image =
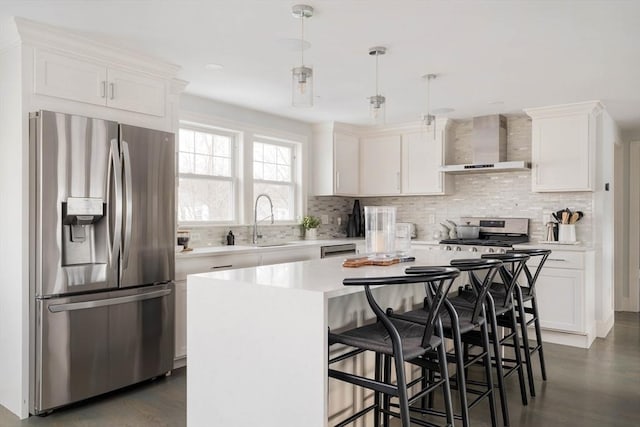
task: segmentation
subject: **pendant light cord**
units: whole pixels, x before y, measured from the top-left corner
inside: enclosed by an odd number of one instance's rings
[[[300,44],[301,52],[301,66],[304,67],[304,21],[305,17],[303,12],[300,17],[301,21],[301,46]]]

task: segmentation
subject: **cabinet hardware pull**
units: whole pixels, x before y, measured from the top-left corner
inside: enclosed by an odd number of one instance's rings
[[[398,172],[396,173],[397,183],[397,190],[400,190],[401,188],[401,176],[400,172]]]
[[[336,172],[336,189],[340,190],[340,172],[338,172],[340,171]]]
[[[566,260],[565,259],[553,258],[549,258],[548,261],[566,262]]]
[[[100,97],[103,98],[107,97],[106,96],[106,86],[107,82],[106,81],[102,81],[101,84],[101,93]]]
[[[210,268],[212,270],[224,268],[230,268],[234,266],[232,265],[223,265],[219,266],[214,266]]]
[[[113,100],[115,96],[115,87],[114,83],[110,83],[109,86],[110,95],[110,99]]]

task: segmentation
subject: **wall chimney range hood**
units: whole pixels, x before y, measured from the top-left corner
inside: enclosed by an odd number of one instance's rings
[[[473,117],[472,147],[473,157],[473,163],[469,164],[449,165],[442,166],[440,170],[443,172],[455,174],[468,173],[521,171],[530,169],[530,163],[523,161],[506,161],[507,145],[507,132],[506,117],[499,115]]]

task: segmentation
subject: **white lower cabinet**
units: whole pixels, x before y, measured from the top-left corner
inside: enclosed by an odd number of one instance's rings
[[[187,314],[186,309],[187,293],[186,281],[175,281],[175,340],[175,348],[174,359],[180,359],[186,357],[186,338],[187,334],[186,327],[186,318]]]
[[[594,251],[559,251],[553,250],[540,273],[536,283],[536,295],[543,338],[543,341],[588,348],[595,338],[595,314]],[[530,332],[530,338],[536,336]]]

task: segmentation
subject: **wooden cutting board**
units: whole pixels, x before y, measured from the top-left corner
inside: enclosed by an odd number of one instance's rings
[[[414,261],[416,259],[413,257],[398,257],[381,260],[370,259],[367,257],[363,257],[357,258],[346,259],[341,266],[353,268],[357,267],[374,265],[375,266],[387,266],[396,264],[402,262]]]

